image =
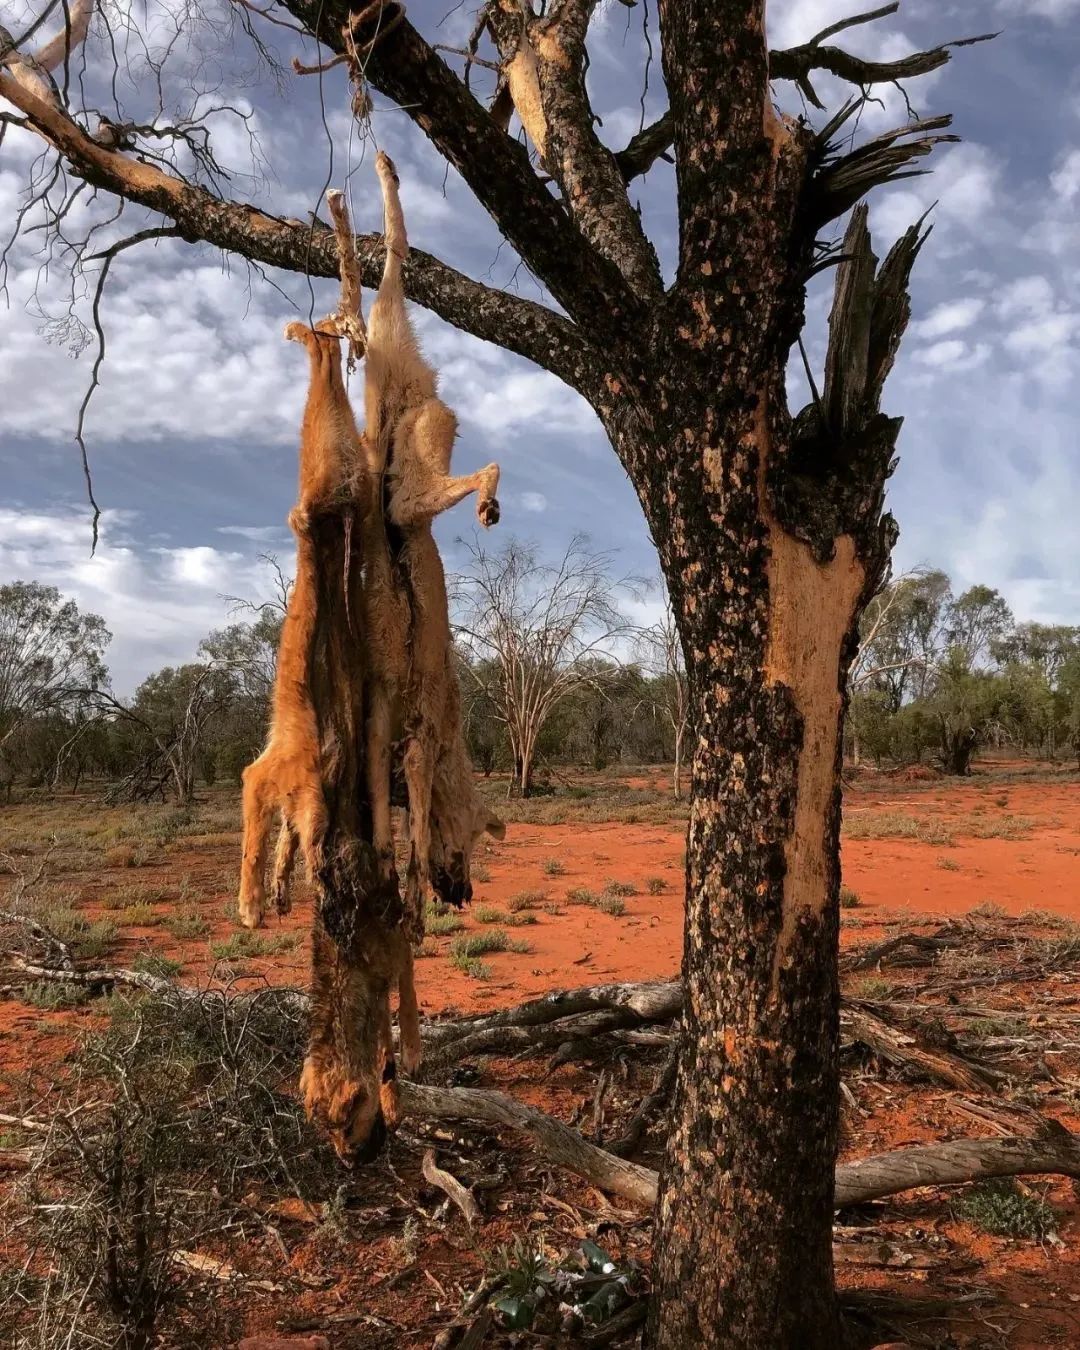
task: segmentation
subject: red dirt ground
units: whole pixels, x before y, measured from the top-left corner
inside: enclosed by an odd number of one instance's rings
[[[894,920],[905,917],[919,927],[981,907],[1015,916],[1035,912],[1080,921],[1080,781],[1062,771],[1020,775],[999,765],[964,782],[921,775],[860,774],[845,792],[844,883],[858,898],[842,915],[842,944],[867,942]],[[418,962],[418,990],[427,1015],[507,1006],[556,989],[603,982],[671,977],[678,970],[682,944],[683,823],[598,823],[591,819],[555,825],[510,822],[505,842],[480,847],[476,860],[491,878],[476,882],[473,907],[463,915],[466,934],[488,930],[475,916],[482,905],[505,911],[522,892],[544,892],[529,912],[537,922],[506,929],[531,950],[484,955],[491,978],[476,980],[449,963],[450,935],[433,939],[436,953]],[[237,930],[231,914],[239,838],[230,827],[213,835],[187,835],[151,848],[139,867],[107,867],[100,845],[70,843],[58,851],[51,877],[81,913],[118,922],[117,940],[100,964],[127,966],[144,950],[183,960],[182,979],[303,984],[306,978],[309,906],[303,894],[291,915],[270,921],[266,933],[295,935],[295,946],[274,955],[215,961],[208,943],[227,941]],[[920,1256],[902,1267],[856,1256],[840,1263],[841,1284],[941,1294],[970,1285],[970,1272],[1010,1304],[1000,1335],[956,1325],[957,1345],[1039,1350],[1048,1345],[1080,1344],[1080,1212],[1070,1184],[1055,1179],[1048,1196],[1060,1218],[1064,1250],[988,1237],[952,1219],[938,1192],[920,1192],[888,1203],[888,1237]],[[980,1131],[947,1093],[866,1079],[848,1157]],[[0,997],[0,1064],[9,1071],[60,1059],[97,1016],[93,1005],[68,1012],[42,1012],[12,997]],[[0,817],[0,845],[31,871],[46,848],[48,834],[70,820],[104,827],[125,817],[82,796],[72,806],[14,806]],[[585,1098],[572,1068],[545,1077],[535,1063],[487,1066],[484,1081],[566,1116]],[[178,942],[162,923],[132,928],[110,901],[120,886],[150,892],[152,912],[164,921],[181,905],[206,921],[208,933]],[[474,1279],[475,1255],[433,1236],[425,1243],[422,1263],[445,1282]],[[380,1237],[334,1297],[353,1307],[388,1278]],[[420,1293],[395,1290],[370,1305],[405,1330],[425,1296],[428,1323],[434,1294],[421,1280]],[[634,889],[618,918],[566,900],[575,887],[600,893],[610,880]],[[645,771],[621,783],[654,795],[671,783],[664,771]],[[487,1224],[484,1242],[509,1240],[514,1211]],[[210,805],[219,813],[236,809],[231,794],[214,792]],[[302,1297],[304,1307],[327,1308],[326,1293]],[[368,1342],[330,1338],[335,1350]],[[431,1344],[428,1339],[401,1338],[400,1345]],[[1072,1110],[1052,1112],[1075,1127]],[[255,1316],[248,1330],[271,1325]]]

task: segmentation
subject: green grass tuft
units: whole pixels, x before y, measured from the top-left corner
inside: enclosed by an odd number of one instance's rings
[[[301,936],[297,933],[281,933],[269,934],[244,930],[234,934],[226,940],[209,943],[211,955],[216,959],[244,959],[268,956],[293,949],[298,945]]]
[[[44,980],[29,984],[23,990],[22,997],[24,1002],[34,1008],[50,1011],[61,1011],[83,1006],[90,1001],[91,995],[85,986],[69,985]]]
[[[176,912],[168,917],[165,925],[171,936],[180,941],[195,939],[204,936],[209,932],[210,926],[209,922],[193,909]]]
[[[1000,1236],[1041,1240],[1056,1229],[1055,1214],[1043,1197],[1020,1189],[1012,1179],[994,1179],[968,1188],[953,1204],[953,1211],[956,1216],[987,1233]]]
[[[547,900],[547,893],[539,890],[526,890],[511,896],[507,902],[507,907],[511,914],[540,907]]]

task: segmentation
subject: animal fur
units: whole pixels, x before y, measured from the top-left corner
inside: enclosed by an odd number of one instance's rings
[[[264,876],[270,818],[280,808],[304,854],[310,876],[321,871],[327,818],[321,780],[319,727],[310,692],[310,664],[317,609],[316,557],[311,535],[311,520],[320,513],[341,509],[346,480],[353,478],[358,435],[342,378],[339,339],[315,331],[300,323],[289,323],[284,336],[305,344],[310,357],[310,381],[301,434],[298,502],[288,519],[297,540],[297,573],[281,635],[273,697],[271,729],[266,749],[243,773],[243,845],[238,906],[241,923],[252,929],[261,924],[266,902]],[[355,488],[370,495],[370,485],[362,481]]]
[[[437,762],[462,737],[449,658],[451,643],[444,572],[431,529],[432,518],[476,491],[478,520],[486,527],[498,522],[498,465],[491,464],[474,474],[456,478],[448,474],[457,426],[455,415],[438,397],[436,374],[423,358],[406,310],[401,270],[409,248],[398,188],[398,175],[390,158],[381,151],[375,160],[383,194],[386,256],[382,280],[368,320],[365,387],[366,441],[373,471],[387,476],[387,520],[401,535],[396,561],[406,579],[412,609],[407,679],[394,698],[388,683],[373,699],[375,725],[368,728],[380,747],[388,743],[387,725],[396,730],[395,703],[403,714],[403,768],[408,791],[410,855],[406,877],[406,927],[414,943],[423,937],[423,901],[431,876],[432,839],[437,836],[440,866],[448,843],[471,850],[473,840],[463,838],[469,827],[431,824]],[[389,762],[371,782],[376,848],[392,848],[389,823]],[[457,750],[448,765],[461,765]]]
[[[312,641],[316,611],[315,557],[310,537],[310,519],[321,510],[338,509],[347,501],[362,515],[362,553],[365,568],[364,639],[370,652],[384,654],[380,662],[385,679],[385,653],[404,653],[409,614],[386,584],[389,571],[375,488],[342,376],[342,359],[338,334],[320,332],[294,322],[285,329],[285,337],[302,342],[309,351],[311,376],[301,435],[299,504],[289,516],[298,541],[297,574],[280,640],[270,739],[265,752],[244,772],[244,843],[238,908],[243,924],[258,928],[266,908],[264,880],[269,822],[275,806],[283,818],[276,851],[272,895],[279,912],[288,910],[288,878],[298,847],[313,878],[321,872],[327,819],[322,789],[318,722],[310,695]],[[394,1062],[389,1035],[389,986],[399,984],[402,1064],[411,1073],[420,1060],[419,1017],[414,986],[411,954],[405,942],[383,943],[382,963],[385,998],[375,997],[385,1062]],[[339,1063],[340,1055],[321,1054],[313,1031],[313,1050],[305,1069],[305,1100],[322,1102],[324,1114],[344,1089],[329,1082],[320,1062]],[[389,740],[381,746],[369,720],[366,748],[368,781],[377,784],[380,764],[389,777]],[[391,847],[388,876],[384,858],[380,858],[384,880],[396,890]],[[369,1094],[360,1093],[355,1075],[344,1075],[354,1097],[359,1094],[370,1109]]]

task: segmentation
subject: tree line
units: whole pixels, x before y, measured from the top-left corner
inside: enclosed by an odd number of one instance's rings
[[[957,595],[944,571],[929,570],[897,578],[878,593],[865,611],[860,630],[860,648],[850,676],[851,697],[846,728],[846,747],[856,764],[865,757],[878,763],[907,764],[933,760],[949,773],[968,774],[976,751],[990,747],[1011,747],[1017,752],[1051,759],[1080,754],[1080,626],[1016,621],[1005,598],[994,588],[977,584]]]
[[[634,623],[626,603],[649,589],[645,582],[618,574],[614,559],[577,536],[555,560],[516,538],[495,550],[467,544],[465,565],[452,584],[458,669],[467,738],[474,764],[484,775],[506,774],[511,792],[527,795],[550,789],[569,765],[601,770],[617,764],[671,764],[673,793],[683,795],[683,756],[689,737],[690,692],[674,619],[665,599],[657,623]],[[111,636],[100,616],[83,613],[54,587],[22,580],[0,587],[0,790],[9,796],[14,783],[76,790],[87,777],[107,781],[109,798],[118,801],[170,796],[189,803],[198,783],[235,782],[263,745],[289,583],[271,558],[276,596],[262,605],[233,599],[234,622],[203,637],[191,662],[150,673],[127,699],[113,693],[105,657]],[[844,748],[854,765],[935,763],[950,773],[967,774],[978,750],[994,747],[1051,760],[1080,755],[1080,627],[1016,621],[999,591],[979,584],[956,595],[945,572],[930,570],[901,576],[882,588],[865,611],[851,679]]]

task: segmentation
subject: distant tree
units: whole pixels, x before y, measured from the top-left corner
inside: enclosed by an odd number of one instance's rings
[[[185,806],[193,800],[197,767],[211,723],[225,713],[236,697],[236,683],[231,671],[209,662],[166,667],[144,679],[130,704],[103,692],[97,698],[98,715],[133,726],[141,743],[134,768],[129,773],[130,795],[143,795],[158,788],[164,778],[171,778],[178,803]]]
[[[1077,759],[1080,769],[1080,649],[1068,657],[1058,672],[1055,692],[1056,714],[1064,730],[1066,739]]]
[[[575,536],[557,563],[542,562],[534,546],[511,539],[500,551],[490,552],[479,543],[466,544],[470,564],[453,582],[454,622],[457,639],[468,658],[465,670],[483,687],[508,735],[513,761],[512,791],[529,796],[539,736],[554,709],[579,688],[599,678],[594,658],[609,655],[616,640],[630,636],[633,628],[611,597],[621,588],[638,584],[631,578],[615,578],[611,554],[592,551],[583,537]]]
[[[35,582],[18,581],[0,586],[0,750],[28,721],[56,711],[72,711],[85,697],[85,692],[108,687],[108,673],[102,658],[111,636],[99,615],[81,614],[74,600],[64,599],[56,588]]]
[[[651,685],[654,711],[671,727],[674,739],[673,791],[677,800],[683,795],[681,781],[684,743],[690,716],[690,694],[683,650],[674,614],[665,588],[663,614],[658,622],[641,633],[638,644],[644,665],[655,677]]]
[[[480,662],[478,670],[472,668],[467,655],[455,644],[454,653],[461,693],[463,727],[471,760],[488,777],[501,762],[505,763],[507,751],[506,727],[500,715],[501,700],[496,693],[501,677],[501,667],[494,661]]]
[[[941,762],[947,772],[960,775],[970,774],[972,757],[977,746],[994,724],[1000,724],[1006,701],[1004,684],[999,675],[970,666],[967,647],[958,644],[951,647],[945,659],[938,665],[934,689],[927,699],[913,706],[921,711],[924,705],[937,724]]]
[[[907,573],[884,585],[868,604],[860,624],[859,645],[850,680],[852,692],[879,690],[886,695],[890,711],[895,714],[906,701],[924,694],[935,663],[944,652],[945,638],[944,615],[950,596],[950,579],[940,570]]]
[[[985,663],[991,655],[994,644],[998,643],[1012,627],[1014,620],[1008,604],[996,589],[983,585],[974,585],[958,597],[949,601],[946,607],[944,619],[949,647],[959,652],[969,670]]]

